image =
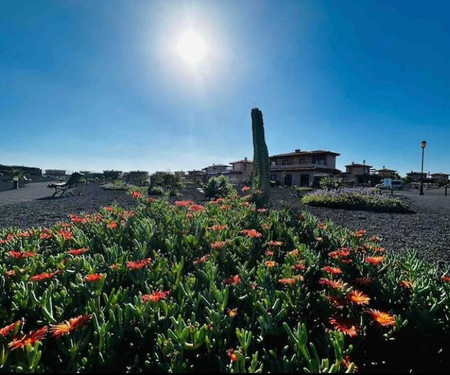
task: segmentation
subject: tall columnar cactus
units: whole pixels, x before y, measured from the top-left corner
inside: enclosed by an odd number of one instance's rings
[[[254,169],[252,179],[252,200],[256,203],[257,207],[261,207],[265,205],[269,202],[270,186],[270,164],[267,146],[265,141],[263,120],[262,113],[257,107],[251,110],[252,124],[253,139],[254,153]]]

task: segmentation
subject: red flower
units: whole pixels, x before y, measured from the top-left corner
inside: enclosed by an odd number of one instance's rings
[[[337,259],[341,257],[346,257],[350,255],[350,249],[348,248],[340,248],[340,249],[333,251],[328,254],[328,256],[332,258]]]
[[[65,239],[63,240],[71,240],[73,237],[72,233],[68,231],[64,230],[61,230],[57,233],[60,235]]]
[[[84,277],[83,281],[88,282],[95,282],[99,281],[104,277],[107,275],[103,274],[99,273],[101,274],[91,274]]]
[[[15,259],[21,259],[35,256],[37,254],[36,252],[24,251],[9,251],[9,255]]]
[[[193,265],[196,265],[200,263],[205,263],[210,256],[212,255],[209,254],[207,254],[198,259],[193,261]]]
[[[52,279],[54,276],[60,273],[62,273],[63,272],[59,270],[51,273],[43,273],[35,275],[30,278],[31,281],[44,281]]]
[[[132,261],[126,262],[126,266],[131,270],[135,270],[140,269],[146,266],[151,263],[151,258],[147,258],[137,261]]]
[[[189,206],[188,210],[190,211],[197,212],[201,212],[205,211],[205,207],[202,205],[192,204],[194,205]]]
[[[70,214],[69,216],[72,222],[75,223],[86,223],[87,221],[86,219],[79,216],[78,215]]]
[[[131,193],[131,197],[134,199],[137,199],[142,198],[142,193],[137,191],[135,191]]]
[[[16,326],[22,322],[23,321],[19,320],[11,324],[6,326],[6,327],[0,329],[0,336],[6,336],[9,332],[13,331],[16,327]]]
[[[338,318],[331,317],[329,320],[330,324],[332,324],[335,329],[351,337],[355,337],[359,334],[357,332],[359,329],[350,319],[341,317],[336,317]]]
[[[231,285],[235,286],[239,284],[241,281],[241,279],[239,275],[233,275],[235,276],[231,276],[223,281],[227,285]]]
[[[341,274],[343,273],[341,269],[338,267],[334,267],[326,266],[322,268],[322,270],[331,274]]]
[[[442,281],[446,282],[450,282],[450,276],[445,275],[444,274],[441,278]]]
[[[360,229],[362,230],[356,231],[353,235],[354,237],[359,238],[363,237],[366,233],[366,230],[364,229]]]
[[[306,265],[305,267],[304,263],[301,262],[292,266],[291,267],[292,269],[299,270],[304,270],[306,269]]]
[[[116,221],[114,221],[110,222],[107,226],[108,228],[113,229],[117,228],[118,225]]]
[[[332,303],[334,307],[339,308],[343,308],[346,304],[346,303],[345,299],[339,297],[331,296],[326,296],[328,300]]]
[[[110,206],[107,206],[103,207],[104,210],[109,212],[113,212],[115,209],[114,207]]]
[[[279,283],[286,285],[290,285],[294,284],[298,281],[304,280],[302,279],[304,278],[300,275],[296,275],[296,276],[289,278],[283,278],[278,280]]]
[[[48,328],[46,325],[38,330],[25,335],[18,339],[15,339],[8,344],[12,351],[13,350],[20,348],[24,348],[28,344],[32,345],[36,343],[36,342],[40,342],[45,338]]]
[[[373,281],[372,278],[368,277],[362,277],[358,278],[355,278],[354,282],[357,284],[362,285],[370,285],[372,282]]]
[[[211,243],[211,247],[212,249],[216,249],[216,248],[220,249],[224,248],[227,244],[227,242],[225,241],[217,241],[213,243]]]
[[[81,249],[76,249],[68,250],[67,253],[71,255],[78,256],[76,255],[80,255],[88,251],[88,248],[79,248]]]
[[[85,316],[80,315],[80,316],[67,320],[62,323],[54,325],[52,325],[50,329],[54,337],[60,337],[80,328],[92,319],[92,315],[83,315]]]
[[[143,302],[153,302],[155,303],[161,300],[161,299],[165,299],[170,293],[170,291],[166,291],[162,292],[161,291],[157,291],[150,294],[143,294],[141,298]]]
[[[194,202],[189,200],[185,200],[187,201],[175,201],[174,204],[179,207],[189,206],[194,204]]]
[[[228,348],[230,349],[227,349],[227,354],[231,361],[234,362],[238,361],[238,358],[236,354],[234,352],[236,351],[232,348]]]
[[[385,257],[381,256],[377,256],[379,257],[366,257],[365,262],[370,264],[374,264],[376,265],[382,263],[385,259]]]
[[[240,234],[241,233],[244,234],[250,237],[257,238],[262,237],[262,234],[255,230],[256,229],[251,229],[249,230],[241,230]]]

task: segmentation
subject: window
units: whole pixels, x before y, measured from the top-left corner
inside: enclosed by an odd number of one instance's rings
[[[299,164],[306,164],[306,158],[300,158],[299,160]]]
[[[278,179],[277,178],[277,174],[271,174],[270,176],[270,180],[273,181],[277,181]]]
[[[325,156],[313,156],[312,160],[313,162],[313,164],[320,165],[326,165],[326,160]]]
[[[290,165],[290,163],[289,159],[283,159],[282,161],[282,165]]]

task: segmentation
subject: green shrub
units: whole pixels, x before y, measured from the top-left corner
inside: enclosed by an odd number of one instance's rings
[[[319,184],[322,189],[335,189],[339,188],[343,186],[343,179],[341,178],[325,176],[320,179]]]
[[[220,176],[211,177],[203,186],[203,191],[206,198],[213,198],[213,199],[222,197],[226,197],[236,191],[233,186],[229,180],[227,176],[219,175]]]
[[[371,188],[342,188],[341,189],[329,190],[319,190],[308,194],[302,198],[302,203],[313,206],[321,206],[333,208],[354,209],[375,211],[384,212],[409,212],[409,207],[407,202],[399,198],[396,198],[375,194]]]
[[[163,193],[163,188],[161,187],[156,186],[152,187],[149,187],[148,191],[148,195],[162,195]]]

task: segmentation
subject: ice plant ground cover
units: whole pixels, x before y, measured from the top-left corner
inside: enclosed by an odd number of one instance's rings
[[[361,370],[410,371],[444,371],[449,367],[450,315],[450,275],[448,271],[421,261],[412,253],[398,257],[380,247],[378,238],[366,236],[365,230],[352,232],[328,222],[320,222],[310,215],[284,210],[257,209],[244,198],[234,197],[212,201],[203,205],[190,201],[181,201],[171,205],[165,200],[148,199],[135,191],[136,209],[128,211],[116,206],[103,208],[96,214],[75,216],[51,228],[13,229],[0,231],[0,283],[2,290],[0,305],[0,371],[5,372],[88,372],[101,371],[126,372],[153,371],[176,372],[192,371],[249,372],[337,372]]]
[[[408,212],[408,206],[405,201],[397,197],[384,196],[380,194],[376,194],[372,188],[340,188],[336,189],[320,189],[306,195],[302,198],[302,203],[313,206],[320,206],[333,208],[358,209],[385,212]]]

